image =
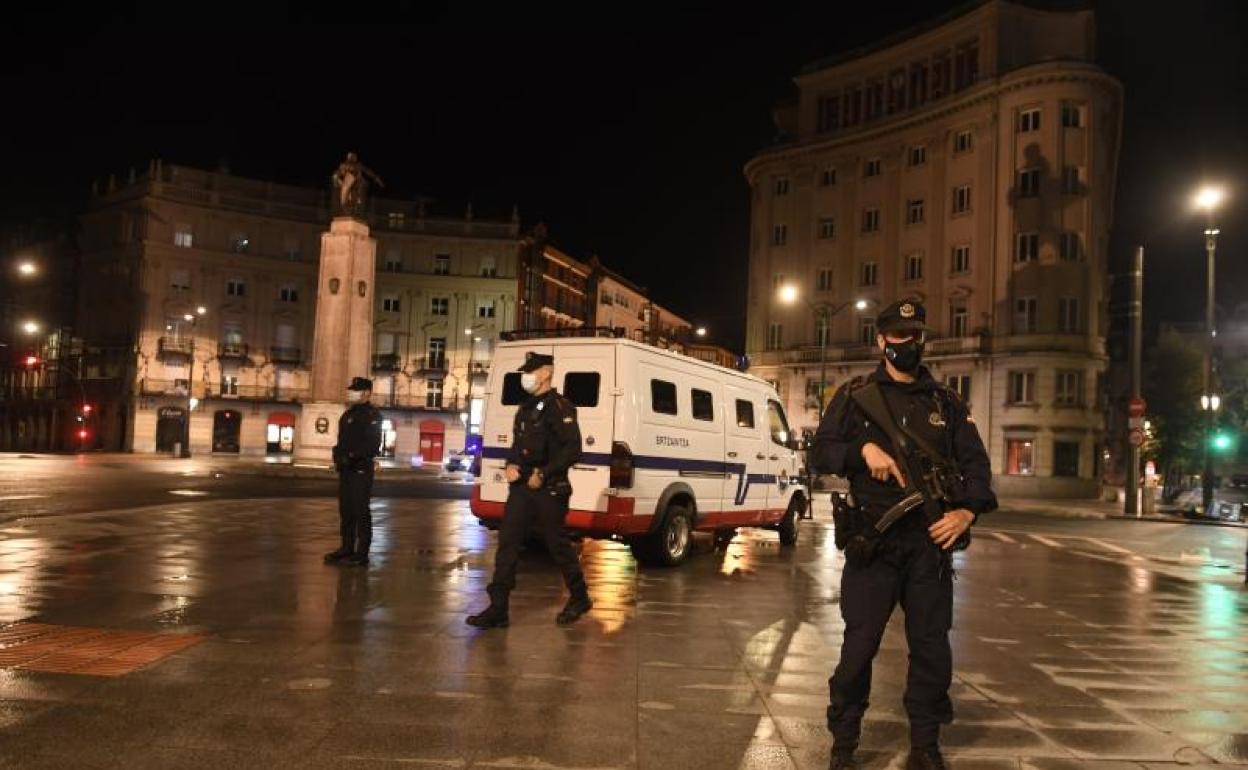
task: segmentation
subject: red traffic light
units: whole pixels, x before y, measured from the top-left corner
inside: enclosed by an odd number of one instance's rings
[[[88,438],[89,434],[88,430],[83,429],[78,431],[78,439],[84,440]]]
[[[34,355],[29,355],[25,357],[24,362],[25,366],[29,367],[33,367],[38,365],[39,361],[38,357]]]
[[[90,415],[93,410],[93,405],[89,404],[84,404],[82,407],[82,413],[85,415]]]

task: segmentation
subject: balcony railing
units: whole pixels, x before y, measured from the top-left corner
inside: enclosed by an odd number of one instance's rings
[[[384,354],[377,354],[372,357],[372,368],[374,371],[387,372],[396,372],[401,370],[401,360],[399,354],[389,353]]]
[[[227,342],[221,342],[218,347],[218,357],[224,359],[246,359],[249,355],[249,346],[243,343]]]
[[[158,347],[158,354],[161,356],[178,357],[190,357],[192,353],[194,345],[193,338],[189,337],[173,336],[163,336],[159,338]]]
[[[272,362],[282,364],[299,364],[303,362],[302,354],[302,350],[299,348],[279,346],[271,346],[269,352],[269,357]]]
[[[420,373],[447,372],[446,358],[444,354],[429,354],[422,360],[419,370]]]

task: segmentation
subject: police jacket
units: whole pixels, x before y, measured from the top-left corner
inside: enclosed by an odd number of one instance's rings
[[[340,418],[338,426],[337,442],[332,450],[334,464],[340,470],[372,470],[372,462],[380,453],[382,417],[381,412],[370,403],[357,403],[348,408]]]
[[[507,463],[519,466],[521,471],[519,483],[526,482],[533,469],[541,470],[544,486],[567,486],[567,472],[581,457],[582,443],[575,406],[565,397],[552,389],[539,396],[529,396],[517,409],[513,425],[513,441],[506,458]]]
[[[959,499],[952,501],[956,507],[968,509],[977,515],[996,509],[997,503],[991,485],[991,472],[989,458],[968,409],[955,392],[934,380],[926,367],[921,367],[913,383],[904,383],[893,380],[882,363],[867,379],[878,384],[895,420],[921,436],[956,464],[965,479]],[[887,482],[876,481],[871,475],[862,454],[863,445],[874,443],[893,457],[905,476],[905,468],[884,430],[872,422],[850,397],[853,390],[867,383],[861,377],[838,389],[822,419],[815,437],[812,465],[817,472],[834,474],[848,478],[855,501],[870,512],[881,513],[905,497],[904,491],[891,476]]]

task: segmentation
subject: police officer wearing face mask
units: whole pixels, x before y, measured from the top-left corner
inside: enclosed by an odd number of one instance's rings
[[[912,299],[891,304],[879,314],[877,342],[883,360],[870,378],[854,380],[838,390],[824,415],[815,438],[814,463],[818,472],[848,477],[859,520],[869,527],[906,496],[905,462],[898,458],[886,431],[872,421],[852,394],[856,389],[876,384],[895,425],[905,425],[954,463],[962,476],[955,501],[940,507],[944,516],[934,521],[920,504],[879,535],[877,554],[864,565],[845,564],[841,585],[841,610],[846,625],[840,658],[830,682],[828,725],[834,741],[831,768],[857,768],[854,756],[870,691],[872,663],[896,603],[903,607],[910,663],[904,702],[909,717],[911,746],[907,769],[939,769],[945,767],[939,748],[939,729],[954,717],[948,693],[953,672],[948,634],[952,623],[952,569],[949,551],[963,538],[978,515],[996,508],[988,456],[968,410],[956,393],[934,380],[921,363],[926,331],[924,307]]]
[[[339,506],[341,546],[323,557],[326,564],[344,566],[363,566],[368,564],[372,535],[372,522],[370,502],[374,476],[374,462],[380,452],[382,417],[381,412],[370,403],[372,383],[368,378],[355,377],[347,388],[347,400],[349,407],[339,419],[337,441],[332,451],[333,461],[339,476]]]
[[[581,438],[575,406],[552,387],[554,357],[530,352],[521,368],[521,387],[530,395],[518,407],[513,426],[513,441],[506,460],[505,475],[510,487],[500,532],[493,579],[487,589],[490,599],[489,608],[466,619],[467,624],[482,628],[506,627],[509,622],[509,594],[514,589],[517,563],[526,532],[531,528],[536,529],[562,573],[571,598],[555,620],[562,625],[573,623],[593,607],[576,552],[563,530],[571,489],[567,476],[568,471],[581,455]]]

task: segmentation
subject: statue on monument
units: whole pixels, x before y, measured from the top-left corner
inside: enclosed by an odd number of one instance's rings
[[[334,191],[332,209],[334,216],[346,216],[357,217],[364,214],[368,192],[369,178],[384,190],[384,183],[372,170],[362,164],[355,152],[349,152],[345,160],[341,162],[331,177]]]

